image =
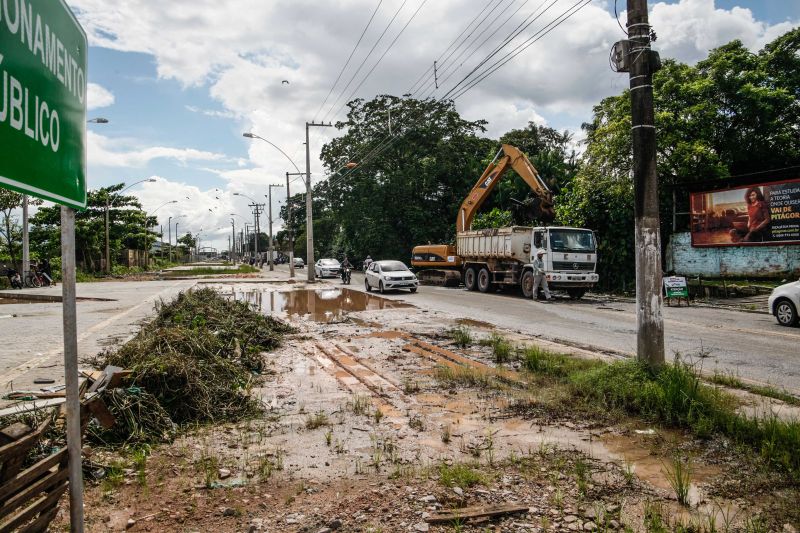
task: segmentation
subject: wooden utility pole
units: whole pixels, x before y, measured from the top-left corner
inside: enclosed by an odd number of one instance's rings
[[[662,310],[662,280],[658,190],[656,167],[656,146],[652,76],[655,66],[650,46],[651,28],[648,21],[647,0],[627,0],[630,75],[629,73],[632,115],[633,170],[635,212],[636,296],[637,322],[637,357],[652,367],[658,367],[664,364],[664,336]]]

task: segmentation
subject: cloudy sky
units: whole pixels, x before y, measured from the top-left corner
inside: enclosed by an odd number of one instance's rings
[[[531,120],[574,131],[590,116],[591,106],[603,97],[623,91],[627,78],[609,71],[608,54],[612,43],[625,37],[614,17],[614,0],[592,0],[557,27],[548,26],[583,0],[562,0],[173,0],[165,3],[148,0],[67,0],[89,35],[89,116],[108,118],[109,124],[90,124],[88,134],[89,188],[155,178],[130,189],[151,213],[156,208],[160,223],[182,214],[180,231],[201,232],[202,243],[226,249],[232,213],[238,213],[237,225],[251,217],[244,194],[263,203],[268,183],[285,184],[285,171],[296,171],[287,158],[266,142],[242,138],[242,132],[253,131],[280,147],[304,171],[304,122],[342,120],[347,99],[385,94],[441,97],[520,26],[524,28],[489,64],[538,35],[539,39],[482,82],[457,97],[457,108],[468,119],[489,119],[488,135],[495,137],[512,128],[524,127]],[[708,50],[738,37],[753,50],[800,23],[800,2],[785,0],[650,0],[651,22],[659,37],[654,46],[664,56],[692,63],[704,57]],[[313,180],[325,179],[317,158],[321,145],[338,132],[332,128],[315,128],[311,138]],[[274,189],[273,211],[284,201],[285,189]],[[431,66],[436,59],[440,89],[434,88]],[[626,1],[618,0],[620,20],[624,26]],[[293,192],[300,191],[301,181],[292,182]]]

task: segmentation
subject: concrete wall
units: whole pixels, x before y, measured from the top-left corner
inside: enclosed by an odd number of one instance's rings
[[[673,234],[667,248],[666,255],[667,270],[674,270],[678,275],[712,277],[728,276],[747,277],[772,277],[800,275],[800,245],[776,246],[741,246],[710,248],[692,248],[691,243],[691,236],[689,232]]]

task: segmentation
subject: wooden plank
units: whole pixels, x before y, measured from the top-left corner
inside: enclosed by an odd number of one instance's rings
[[[0,447],[0,462],[5,463],[10,459],[19,455],[23,455],[34,445],[41,435],[49,426],[53,417],[47,417],[43,423],[34,431],[28,434],[16,441]],[[4,482],[9,477],[4,477],[3,480]]]
[[[0,417],[10,416],[42,409],[62,405],[67,401],[64,397],[44,400],[27,402],[16,404],[10,407],[0,410]]]
[[[16,422],[0,430],[0,441],[4,444],[16,441],[34,430],[26,424],[20,422]]]
[[[69,471],[65,468],[52,471],[45,476],[30,485],[7,500],[0,508],[0,518],[5,517],[33,497],[43,492],[47,492],[52,486],[67,479]]]
[[[60,496],[64,493],[68,486],[68,482],[65,482],[53,489],[50,493],[39,498],[23,509],[12,515],[6,520],[0,523],[0,532],[10,531],[19,526],[26,523],[39,513],[47,510],[58,502]]]
[[[20,533],[42,533],[47,531],[49,524],[55,517],[58,511],[58,506],[55,504],[51,510],[42,512],[38,518],[19,532]]]
[[[14,478],[7,481],[0,487],[0,501],[4,500],[10,495],[14,493],[24,486],[33,482],[42,476],[52,467],[60,463],[66,466],[67,456],[67,449],[66,447],[53,454],[39,461],[24,471],[16,475]]]
[[[529,507],[525,505],[509,504],[498,505],[476,506],[445,510],[430,516],[426,519],[427,522],[433,524],[450,523],[456,520],[466,520],[480,518],[487,518],[501,516],[510,514],[525,513],[529,512]]]
[[[114,426],[115,422],[115,418],[109,410],[105,403],[99,398],[95,401],[88,403],[88,407],[90,412],[104,429],[108,429]]]

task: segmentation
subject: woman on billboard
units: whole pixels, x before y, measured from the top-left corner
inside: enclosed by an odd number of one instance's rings
[[[746,190],[745,197],[745,201],[747,205],[748,221],[746,230],[732,229],[730,233],[732,241],[736,243],[741,242],[762,242],[767,240],[770,221],[770,217],[768,205],[762,192],[759,187],[751,187]]]

